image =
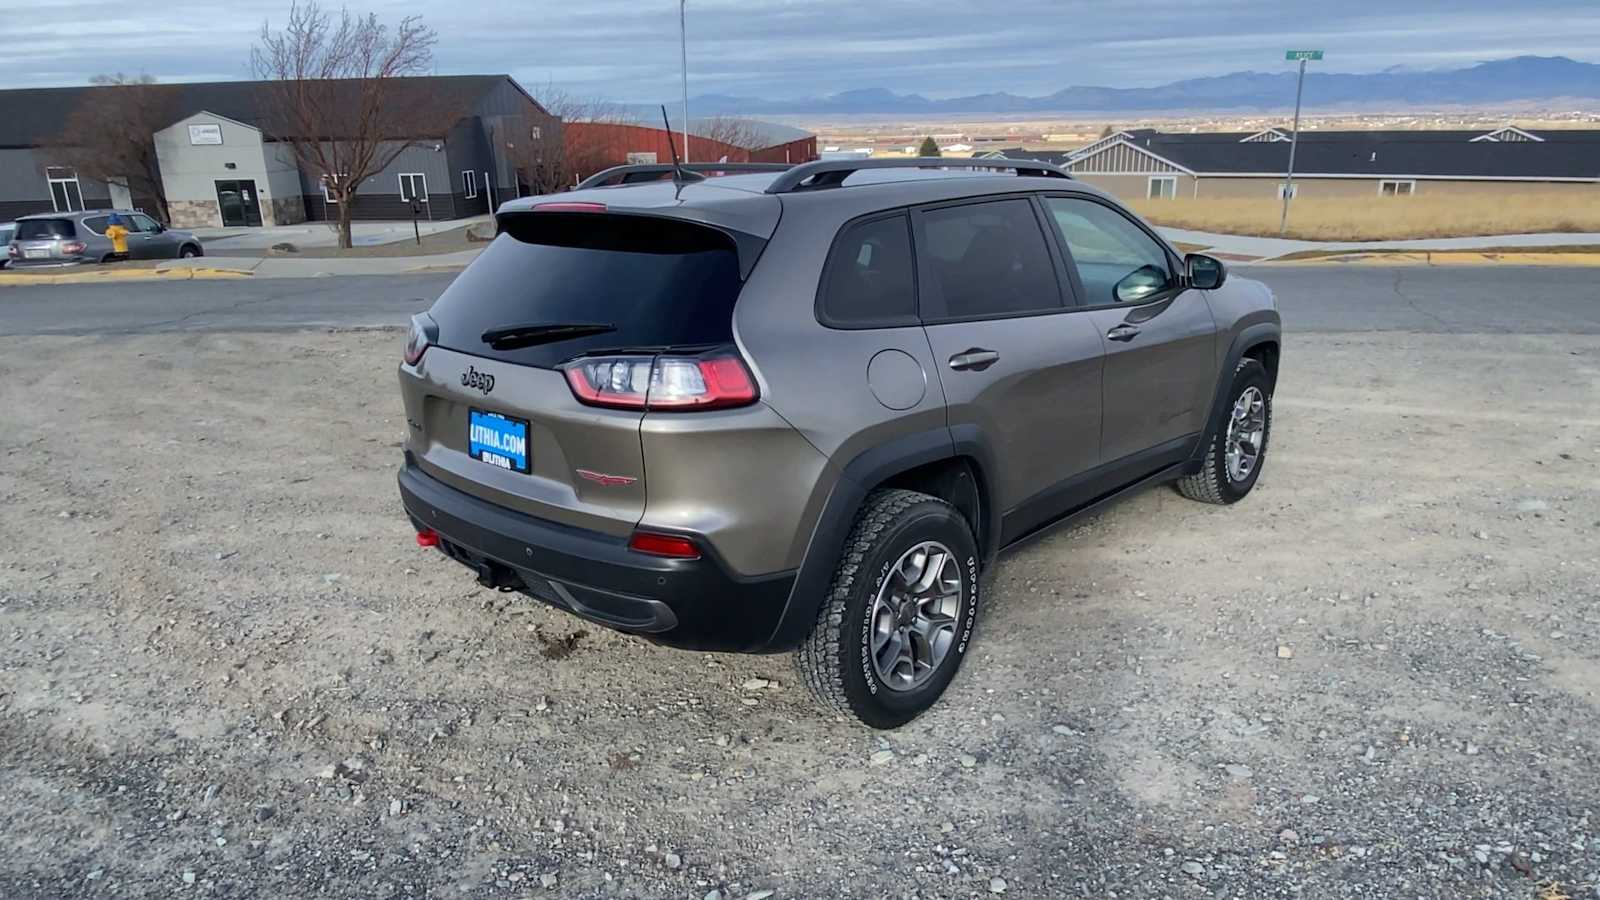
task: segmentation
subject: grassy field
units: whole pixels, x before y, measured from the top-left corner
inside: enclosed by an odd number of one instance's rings
[[[1287,237],[1314,240],[1362,241],[1551,232],[1600,232],[1600,191],[1578,192],[1568,195],[1527,194],[1495,197],[1305,198],[1292,202]],[[1158,225],[1230,234],[1278,236],[1280,205],[1276,199],[1220,200],[1197,199],[1135,200],[1130,204],[1142,215]]]

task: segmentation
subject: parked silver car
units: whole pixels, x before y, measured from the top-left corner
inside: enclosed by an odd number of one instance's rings
[[[15,268],[71,265],[106,262],[116,258],[113,242],[105,233],[112,215],[119,215],[127,229],[127,259],[159,259],[199,257],[204,253],[200,240],[192,233],[167,228],[147,214],[126,210],[92,210],[27,216],[16,220],[16,229],[9,242],[8,255],[11,266]]]
[[[0,222],[0,247],[9,247],[16,228],[16,222]],[[0,253],[0,269],[5,268],[9,261],[9,257],[8,253]]]

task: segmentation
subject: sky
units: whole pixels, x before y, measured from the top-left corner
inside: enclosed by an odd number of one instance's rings
[[[1600,0],[1209,0],[1102,0],[1098,2],[1022,0],[688,0],[690,93],[783,99],[819,96],[856,88],[881,88],[939,98],[995,91],[1041,96],[1071,85],[1139,87],[1244,70],[1282,71],[1285,48],[1325,48],[1324,72],[1372,72],[1398,66],[1436,70],[1524,54],[1559,55],[1600,63]],[[414,12],[439,33],[435,62],[438,74],[509,73],[531,89],[553,84],[567,94],[626,102],[663,101],[679,96],[678,5],[670,0],[488,0],[451,4],[358,0],[350,8],[393,22]],[[47,7],[17,7],[0,18],[0,87],[75,85],[100,72],[147,72],[164,82],[250,78],[249,53],[263,22],[282,22],[288,3],[257,0],[55,0]]]

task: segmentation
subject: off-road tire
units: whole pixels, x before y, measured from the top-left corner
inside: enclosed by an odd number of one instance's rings
[[[820,607],[813,631],[795,654],[800,676],[826,708],[852,715],[873,728],[888,729],[903,725],[933,705],[954,677],[970,645],[979,607],[979,552],[969,524],[955,508],[936,497],[908,490],[890,489],[871,493],[857,516],[845,544],[826,598]],[[883,684],[874,671],[870,657],[868,624],[873,603],[892,566],[904,552],[922,541],[940,541],[954,554],[962,573],[962,598],[956,617],[955,640],[926,681],[912,690],[896,691]]]
[[[1183,477],[1175,483],[1177,490],[1189,499],[1206,503],[1224,505],[1234,503],[1244,498],[1254,486],[1266,461],[1270,442],[1272,422],[1272,383],[1260,360],[1246,358],[1240,362],[1233,375],[1232,383],[1206,437],[1207,445],[1201,469],[1197,473]],[[1227,449],[1226,445],[1229,417],[1236,401],[1250,386],[1259,389],[1265,398],[1265,428],[1257,462],[1249,474],[1241,482],[1231,479],[1226,459]]]

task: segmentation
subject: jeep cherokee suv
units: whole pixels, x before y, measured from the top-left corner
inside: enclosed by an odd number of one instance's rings
[[[803,679],[824,703],[882,729],[906,723],[938,699],[970,647],[980,604],[980,578],[1003,548],[1131,489],[1169,480],[1194,500],[1232,504],[1253,488],[1267,448],[1281,327],[1273,296],[1261,284],[1228,277],[1217,259],[1180,253],[1114,200],[1047,164],[1004,160],[819,161],[790,168],[597,187],[512,201],[499,208],[497,238],[411,326],[399,372],[409,433],[398,485],[419,540],[474,570],[483,586],[520,591],[591,621],[675,647],[717,651],[795,651]]]

